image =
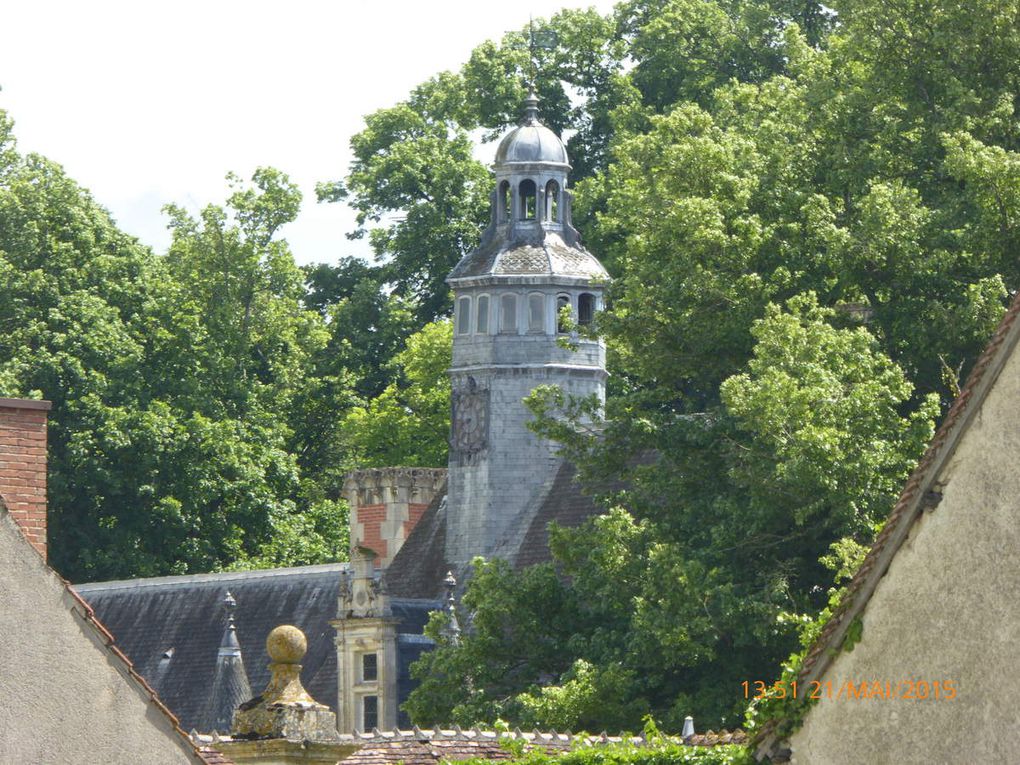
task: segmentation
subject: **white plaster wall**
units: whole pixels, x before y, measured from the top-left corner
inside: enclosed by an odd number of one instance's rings
[[[1020,353],[1014,353],[939,480],[945,483],[941,504],[918,521],[864,611],[862,639],[852,652],[840,653],[824,677],[836,688],[848,681],[953,681],[958,692],[955,700],[822,700],[808,715],[802,728],[791,739],[794,763],[900,763],[1020,763],[1020,468]]]
[[[124,673],[118,660],[104,647],[93,627],[72,612],[73,598],[23,538],[8,514],[0,509],[0,687],[0,762],[22,765],[53,765],[65,763],[102,763],[106,765],[149,763],[196,763],[198,759],[182,736],[173,729],[169,720]]]

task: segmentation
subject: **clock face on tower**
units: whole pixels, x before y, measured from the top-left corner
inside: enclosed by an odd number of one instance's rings
[[[470,386],[466,389],[452,392],[452,424],[451,449],[463,453],[473,453],[484,449],[487,444],[489,391]]]

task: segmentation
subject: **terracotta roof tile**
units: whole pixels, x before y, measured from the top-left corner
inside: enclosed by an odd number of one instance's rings
[[[540,750],[550,753],[566,751],[579,744],[594,746],[627,743],[634,745],[648,745],[648,741],[642,737],[623,738],[604,734],[597,736],[564,734],[555,732],[505,733],[476,729],[465,731],[456,728],[452,730],[433,730],[391,731],[340,737],[361,744],[362,748],[344,760],[345,765],[388,765],[398,763],[409,765],[434,765],[442,761],[454,761],[473,758],[500,761],[512,760],[512,752],[501,741],[522,741],[525,750]],[[698,733],[685,739],[675,738],[666,740],[696,747],[708,747],[729,744],[745,744],[748,739],[744,730]]]

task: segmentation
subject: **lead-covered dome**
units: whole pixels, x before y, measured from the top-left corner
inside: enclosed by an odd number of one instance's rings
[[[538,121],[538,99],[533,93],[525,101],[525,115],[520,125],[503,138],[496,152],[495,161],[496,166],[517,163],[537,163],[570,166],[564,144],[554,132]]]

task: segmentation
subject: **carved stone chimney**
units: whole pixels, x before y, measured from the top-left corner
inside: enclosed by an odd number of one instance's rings
[[[379,566],[387,567],[445,482],[446,469],[392,467],[353,471],[346,478],[342,492],[350,505],[350,537],[352,550],[366,548],[374,552]]]

